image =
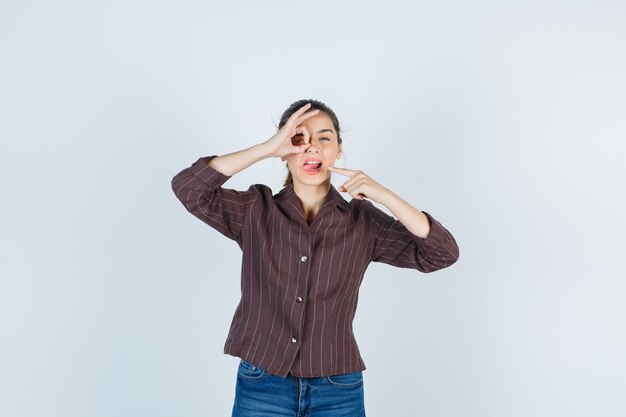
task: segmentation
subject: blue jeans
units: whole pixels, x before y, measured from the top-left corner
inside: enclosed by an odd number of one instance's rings
[[[295,377],[290,374],[285,378],[274,375],[242,359],[238,368],[234,405],[232,412],[233,417],[365,417],[363,376],[361,371],[345,374],[322,377]]]

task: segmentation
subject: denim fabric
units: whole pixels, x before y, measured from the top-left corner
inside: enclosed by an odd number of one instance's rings
[[[299,378],[290,374],[285,378],[274,375],[246,361],[241,359],[238,369],[234,404],[231,417],[365,417],[364,390],[362,371],[325,377]]]

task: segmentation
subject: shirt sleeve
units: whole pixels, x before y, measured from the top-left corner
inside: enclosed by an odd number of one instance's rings
[[[253,185],[246,191],[240,191],[221,187],[232,176],[227,176],[208,165],[209,161],[218,155],[213,155],[200,158],[189,167],[176,174],[171,181],[171,187],[176,196],[189,212],[199,219],[230,239],[235,240],[241,248],[241,235],[244,222],[252,204],[261,192]]]
[[[411,232],[398,220],[383,211],[369,202],[371,227],[373,232],[374,248],[371,261],[384,263],[403,268],[411,268],[426,273],[449,267],[457,261],[459,256],[459,249],[454,237],[443,225],[427,212],[422,210],[430,222],[430,231],[425,239],[417,236]]]

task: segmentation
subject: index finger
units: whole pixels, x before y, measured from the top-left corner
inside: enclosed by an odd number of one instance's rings
[[[331,166],[330,166],[327,168],[332,170],[330,171],[335,171],[340,174],[347,176],[351,178],[352,177],[356,174],[356,170],[346,169],[347,168],[342,168]]]
[[[305,115],[304,118],[300,118],[301,115],[310,108],[311,104],[310,102],[301,107],[295,112],[293,113],[289,119],[290,120],[298,120],[298,124],[300,124],[302,120],[306,120],[306,118],[310,117],[318,113],[319,109],[312,110]]]
[[[307,112],[305,114],[298,117],[296,124],[299,125],[304,121],[309,118],[314,116],[318,114],[320,110],[319,109],[315,109]]]

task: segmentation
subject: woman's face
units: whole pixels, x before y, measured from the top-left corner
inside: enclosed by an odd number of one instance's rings
[[[326,167],[334,165],[336,160],[341,157],[341,145],[337,140],[337,133],[331,119],[327,114],[320,111],[318,114],[305,120],[300,126],[305,126],[309,134],[309,139],[308,148],[302,153],[291,154],[280,159],[286,160],[293,179],[294,183],[297,181],[307,185],[318,185],[328,180],[331,174]],[[292,138],[292,143],[296,145],[304,144],[304,134],[298,134]],[[306,164],[307,160],[317,161],[319,164]]]

